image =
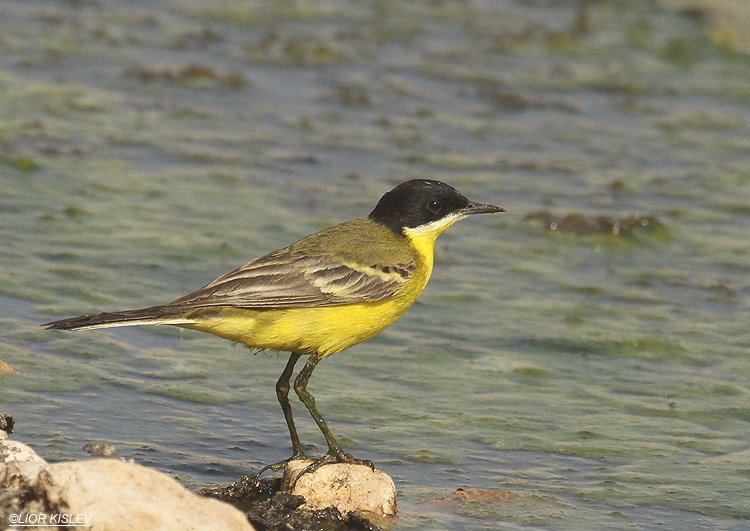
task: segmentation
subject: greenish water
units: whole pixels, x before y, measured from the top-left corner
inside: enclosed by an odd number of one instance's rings
[[[40,330],[43,321],[95,311],[147,306],[176,298],[245,261],[332,223],[365,214],[392,184],[417,176],[447,180],[473,199],[503,205],[509,213],[462,222],[440,238],[432,282],[418,304],[384,335],[321,363],[310,384],[321,411],[353,455],[372,459],[395,480],[400,492],[400,529],[567,528],[676,528],[739,529],[750,526],[750,143],[750,60],[711,1],[680,11],[676,2],[412,2],[214,2],[191,0],[70,2],[62,0],[0,3],[0,358],[20,372],[0,378],[0,408],[17,417],[16,434],[50,460],[81,458],[86,441],[112,441],[121,455],[172,474],[191,487],[227,482],[289,454],[288,438],[272,387],[287,357],[250,351],[209,336],[168,329],[123,329],[66,334]],[[459,487],[511,491],[519,499],[464,502],[444,500]],[[297,408],[301,434],[312,454],[325,448],[312,422]],[[612,234],[611,225],[632,216],[650,216],[648,223]]]

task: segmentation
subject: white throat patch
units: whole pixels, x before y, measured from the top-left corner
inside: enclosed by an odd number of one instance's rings
[[[465,217],[465,214],[457,213],[452,213],[452,214],[431,222],[412,228],[404,228],[402,232],[410,238],[419,238],[427,236],[431,236],[435,238],[456,222]]]

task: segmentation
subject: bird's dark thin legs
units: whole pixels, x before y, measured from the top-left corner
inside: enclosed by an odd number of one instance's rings
[[[317,410],[314,397],[307,391],[307,387],[310,376],[320,360],[320,357],[311,354],[308,361],[295,380],[294,387],[296,393],[308,410],[323,434],[330,449],[335,452],[342,453],[341,449],[324,420]]]
[[[305,367],[301,370],[294,382],[294,389],[298,396],[310,413],[326,440],[329,449],[327,453],[322,457],[306,467],[300,472],[295,481],[302,475],[313,471],[325,464],[333,462],[343,463],[362,464],[367,466],[374,470],[374,466],[371,461],[355,459],[344,451],[333,436],[325,421],[316,409],[314,397],[307,391],[307,387],[309,379],[313,371],[321,359],[318,355],[310,355]]]
[[[330,463],[348,463],[365,465],[374,470],[374,466],[371,461],[356,459],[344,452],[332,434],[325,421],[317,410],[314,397],[307,390],[307,386],[313,371],[321,359],[319,355],[310,355],[307,362],[294,381],[295,392],[308,410],[325,438],[329,449],[325,455],[304,468],[295,479],[293,483],[303,475],[312,472],[321,466]],[[286,466],[289,461],[305,458],[299,437],[294,423],[292,411],[288,398],[290,387],[290,380],[296,363],[301,355],[296,353],[292,353],[283,372],[276,383],[276,393],[284,415],[290,435],[293,453],[290,458],[264,467],[257,473],[256,477],[268,470],[278,470]]]
[[[298,434],[294,423],[292,411],[288,398],[290,387],[290,380],[294,367],[301,354],[292,353],[285,368],[276,384],[276,393],[284,415],[290,435],[293,453],[292,458],[304,457],[304,455]]]
[[[292,456],[285,460],[263,467],[255,476],[259,476],[264,472],[270,469],[277,470],[285,466],[288,462],[292,460],[305,458],[299,437],[294,423],[292,410],[288,398],[290,387],[290,379],[296,363],[301,355],[292,352],[283,372],[276,383],[276,394],[284,415],[290,435],[292,446]]]

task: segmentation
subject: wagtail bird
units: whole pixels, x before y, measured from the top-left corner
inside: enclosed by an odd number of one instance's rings
[[[417,179],[400,184],[385,194],[368,216],[341,223],[313,234],[285,248],[263,255],[222,276],[198,290],[166,304],[141,309],[93,314],[43,324],[49,329],[76,330],[141,325],[171,325],[210,333],[255,349],[269,349],[292,353],[276,385],[276,392],[291,436],[292,457],[264,468],[258,474],[269,469],[277,470],[293,459],[305,459],[288,398],[294,367],[301,356],[309,357],[294,381],[294,390],[313,418],[326,440],[329,451],[302,470],[301,475],[330,462],[365,464],[373,469],[371,461],[355,459],[343,450],[316,408],[314,399],[306,387],[317,364],[323,359],[373,337],[393,323],[411,307],[425,287],[432,272],[435,241],[442,232],[459,220],[473,214],[504,212],[500,207],[470,201],[454,188],[439,181]]]

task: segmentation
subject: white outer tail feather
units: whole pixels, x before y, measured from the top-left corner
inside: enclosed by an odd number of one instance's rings
[[[131,320],[118,321],[88,325],[71,328],[71,330],[88,330],[108,328],[151,325],[155,326],[162,325],[180,325],[195,324],[199,322],[193,319],[179,318],[159,318],[155,319]]]

